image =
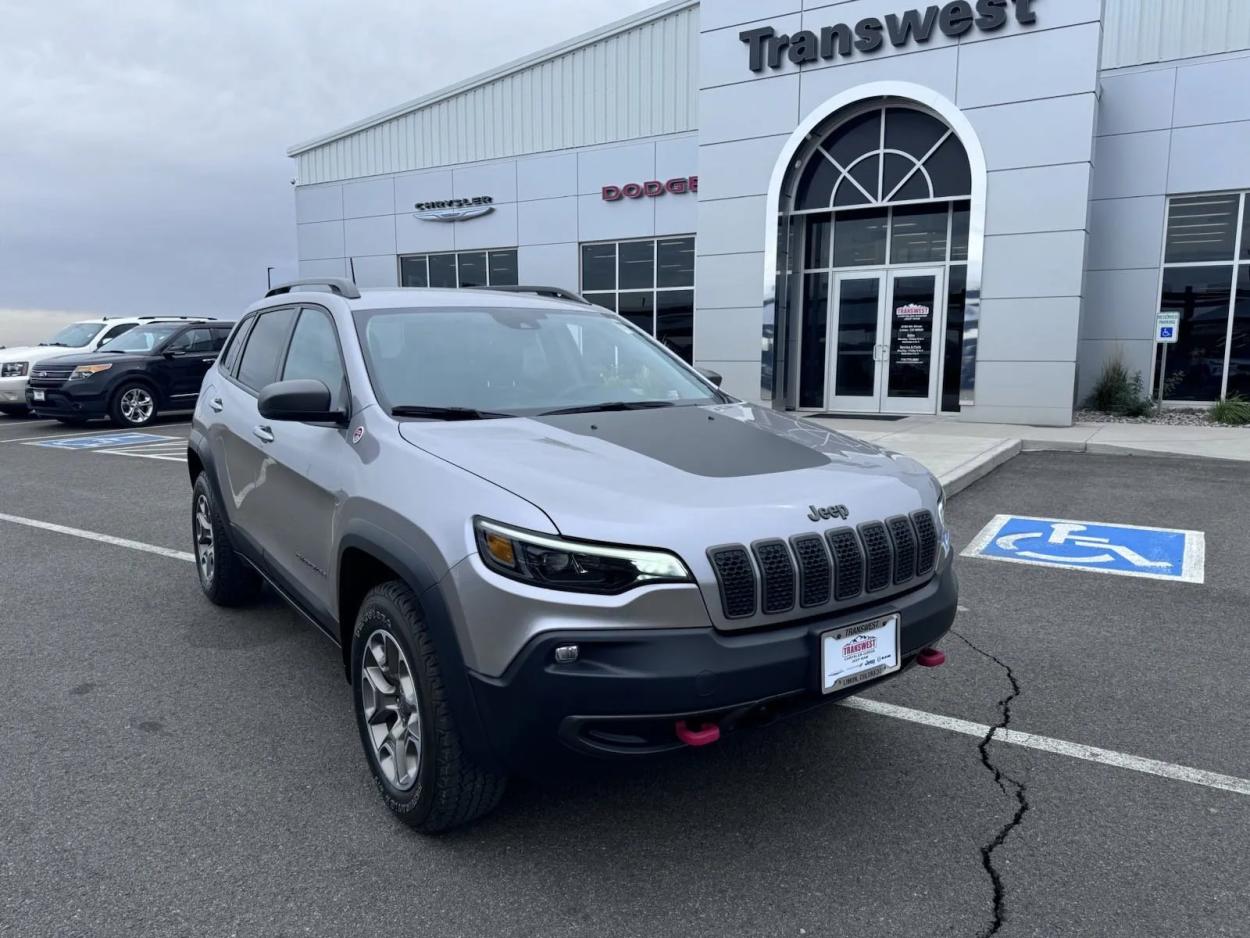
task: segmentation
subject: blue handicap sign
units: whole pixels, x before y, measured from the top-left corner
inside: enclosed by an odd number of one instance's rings
[[[1202,532],[1128,525],[1004,515],[997,515],[963,552],[962,556],[1121,575],[1199,583],[1204,582],[1205,540]]]
[[[91,436],[35,441],[30,444],[43,447],[72,450],[122,446],[167,440],[172,438],[166,436],[139,432],[122,432]]]
[[[1167,327],[1160,327],[1160,338],[1166,339],[1172,337],[1174,333],[1174,328],[1169,326]]]

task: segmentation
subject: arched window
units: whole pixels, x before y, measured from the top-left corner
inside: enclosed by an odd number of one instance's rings
[[[968,197],[971,192],[971,173],[966,152],[951,128],[933,116],[916,109],[895,106],[877,107],[860,112],[839,124],[818,144],[800,178],[794,207],[797,211],[845,208]]]

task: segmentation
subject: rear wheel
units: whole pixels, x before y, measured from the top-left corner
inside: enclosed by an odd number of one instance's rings
[[[24,417],[28,415],[29,409],[26,405],[18,404],[5,404],[0,406],[0,413],[12,417]]]
[[[501,799],[507,779],[479,768],[465,752],[446,697],[438,658],[414,593],[399,580],[375,586],[363,599],[356,621],[351,658],[355,707],[360,735],[375,782],[388,808],[408,825],[426,834],[461,826],[492,810]]]
[[[243,605],[255,598],[261,587],[261,578],[234,550],[227,525],[217,506],[206,474],[201,472],[194,483],[192,522],[195,558],[201,587],[208,599],[215,604],[223,606]]]
[[[156,416],[158,411],[155,394],[149,386],[141,383],[134,382],[125,384],[115,393],[110,409],[110,415],[114,424],[121,427],[141,427],[150,424]]]

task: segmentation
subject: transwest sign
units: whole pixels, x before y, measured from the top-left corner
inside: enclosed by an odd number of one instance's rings
[[[884,16],[863,18],[854,24],[840,23],[816,31],[804,29],[789,35],[776,33],[773,27],[765,26],[741,32],[738,38],[749,47],[749,69],[757,72],[766,67],[777,69],[783,67],[783,55],[796,65],[851,56],[854,52],[869,53],[879,50],[887,43],[896,47],[926,43],[939,33],[951,38],[957,38],[975,29],[990,33],[1004,27],[1012,15],[1021,26],[1032,26],[1038,21],[1033,6],[1036,0],[956,0],[946,3]]]

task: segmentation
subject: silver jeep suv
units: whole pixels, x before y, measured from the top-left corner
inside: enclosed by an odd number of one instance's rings
[[[189,444],[195,551],[202,590],[214,604],[244,604],[265,581],[340,645],[367,760],[387,806],[415,829],[434,832],[464,823],[496,805],[509,772],[544,774],[591,757],[626,758],[711,743],[727,731],[847,696],[912,666],[941,663],[935,644],[953,624],[957,593],[939,483],[921,465],[789,415],[736,400],[623,318],[556,288],[360,290],[350,282],[321,280],[278,287],[246,312],[202,385]]]

